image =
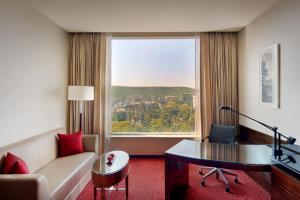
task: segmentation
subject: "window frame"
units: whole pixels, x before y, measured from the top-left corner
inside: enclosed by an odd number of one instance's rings
[[[106,87],[106,103],[106,132],[108,133],[109,137],[116,138],[128,137],[133,138],[137,137],[150,138],[156,138],[154,137],[163,138],[196,138],[200,136],[200,124],[199,126],[200,118],[200,106],[199,101],[200,87],[200,83],[199,79],[200,75],[200,38],[198,33],[185,32],[181,33],[129,33],[111,33],[108,38],[107,43],[107,54]],[[111,63],[112,51],[111,47],[112,41],[118,39],[173,39],[195,39],[195,78],[196,86],[195,84],[196,94],[196,99],[195,122],[195,132],[112,132],[112,96],[111,71],[112,67]]]

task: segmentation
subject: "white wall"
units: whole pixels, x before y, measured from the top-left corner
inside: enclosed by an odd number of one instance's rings
[[[66,99],[67,77],[67,33],[44,17],[22,0],[1,0],[0,5],[0,128],[0,147],[23,139],[58,127],[65,127],[66,123]]]
[[[299,128],[300,120],[299,113],[300,115],[300,49],[300,0],[281,0],[262,15],[244,28],[239,34],[239,92],[240,112],[249,115],[270,125],[278,126],[281,132],[298,138],[297,144],[300,144],[300,132]],[[280,43],[281,48],[280,77],[280,109],[265,108],[259,104],[259,51],[265,47],[275,43]],[[240,116],[240,124],[268,134],[272,136],[272,132],[253,122]]]

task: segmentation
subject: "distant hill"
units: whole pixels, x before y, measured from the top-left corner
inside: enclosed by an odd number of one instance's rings
[[[190,94],[194,93],[194,89],[186,87],[136,87],[118,86],[112,86],[112,96],[116,98],[128,96],[140,96],[138,95],[145,96],[175,96],[183,94]]]

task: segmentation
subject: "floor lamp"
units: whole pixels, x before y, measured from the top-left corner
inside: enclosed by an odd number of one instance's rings
[[[80,119],[79,130],[82,131],[82,125],[83,115],[82,117],[83,111],[83,101],[90,101],[94,100],[94,87],[92,86],[68,86],[68,100],[75,101],[79,101],[80,103]]]

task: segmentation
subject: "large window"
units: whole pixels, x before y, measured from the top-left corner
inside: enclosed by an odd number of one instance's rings
[[[194,38],[131,38],[112,38],[111,43],[111,116],[111,129],[113,134],[190,134],[195,132],[196,93],[195,89],[196,65],[195,53],[196,51],[196,43]]]

